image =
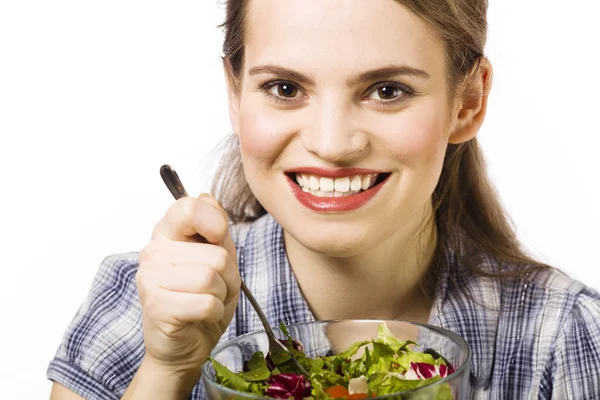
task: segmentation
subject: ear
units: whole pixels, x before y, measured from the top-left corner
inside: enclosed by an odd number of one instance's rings
[[[229,110],[230,120],[233,130],[236,135],[239,135],[239,90],[238,86],[239,84],[234,76],[231,64],[229,58],[224,58],[223,63],[224,72],[227,89],[228,97]]]
[[[487,58],[482,57],[479,64],[467,78],[458,92],[457,98],[455,100],[454,116],[454,120],[449,138],[449,143],[454,144],[458,144],[473,139],[477,134],[485,118],[489,93],[491,89],[493,71],[492,66]]]

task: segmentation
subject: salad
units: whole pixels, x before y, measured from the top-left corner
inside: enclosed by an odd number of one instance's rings
[[[295,365],[287,354],[274,358],[269,354],[265,357],[262,352],[255,352],[244,365],[243,371],[234,373],[214,359],[209,358],[215,371],[217,383],[237,391],[267,397],[285,399],[360,399],[392,394],[419,388],[437,381],[453,373],[452,367],[439,355],[411,350],[417,343],[410,341],[402,341],[395,337],[384,323],[379,326],[377,339],[358,342],[354,343],[342,353],[311,358],[305,355],[302,344],[292,338],[282,323],[281,330],[288,337],[283,342],[309,374],[309,378],[298,373]],[[427,398],[440,400],[453,399],[449,384],[436,386]]]

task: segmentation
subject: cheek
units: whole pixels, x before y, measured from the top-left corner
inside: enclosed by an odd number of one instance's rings
[[[404,166],[415,169],[435,163],[441,162],[447,146],[447,132],[446,121],[444,117],[444,112],[440,112],[438,108],[429,106],[425,106],[413,109],[401,116],[401,121],[397,121],[392,125],[396,129],[387,129],[388,132],[384,135],[387,149],[392,152],[394,157],[400,160]]]
[[[285,145],[288,134],[291,130],[288,123],[277,114],[260,105],[259,102],[248,102],[245,106],[242,102],[240,109],[239,131],[240,144],[242,152],[245,158],[272,161],[278,157]]]

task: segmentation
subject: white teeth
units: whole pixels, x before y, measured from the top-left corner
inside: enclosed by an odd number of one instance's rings
[[[327,192],[330,192],[334,191],[334,183],[333,179],[324,177],[320,177],[320,190]]]
[[[336,178],[322,177],[306,174],[297,173],[295,179],[304,192],[308,192],[319,197],[338,197],[356,194],[368,189],[375,185],[377,174],[359,175]]]
[[[310,176],[309,180],[310,184],[310,189],[313,190],[319,190],[320,186],[319,181],[315,176]]]
[[[301,186],[305,188],[309,188],[310,186],[310,184],[309,179],[307,175],[302,175],[302,182]]]
[[[368,176],[363,177],[362,179],[362,183],[361,187],[363,190],[367,190],[371,185],[371,177],[367,175]]]
[[[336,178],[334,182],[334,187],[336,192],[338,192],[342,193],[347,192],[350,188],[350,181],[348,177],[343,177],[341,178]]]
[[[350,185],[350,189],[353,191],[359,191],[361,188],[362,183],[361,181],[361,177],[359,176],[354,176],[352,180]]]

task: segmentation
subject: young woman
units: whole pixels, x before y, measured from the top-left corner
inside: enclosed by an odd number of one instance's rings
[[[523,253],[486,176],[476,136],[484,120],[493,71],[483,52],[486,36],[486,0],[344,0],[316,1],[228,0],[225,27],[224,62],[234,134],[215,181],[214,196],[179,199],[156,225],[150,244],[140,252],[109,257],[102,264],[90,292],[66,334],[47,375],[55,382],[51,398],[166,399],[204,398],[199,369],[218,341],[261,328],[247,301],[239,295],[240,273],[267,312],[271,323],[294,323],[318,319],[371,318],[419,320],[450,329],[466,339],[474,352],[471,378],[477,399],[569,399],[600,398],[600,294],[552,269],[538,264]],[[210,244],[196,243],[196,232],[207,238]]]

